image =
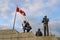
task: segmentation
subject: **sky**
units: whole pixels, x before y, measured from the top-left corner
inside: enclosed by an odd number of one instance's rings
[[[15,13],[16,13],[16,8],[17,6],[21,9],[25,11],[26,15],[26,18],[27,20],[30,24],[32,28],[32,30],[30,31],[36,32],[39,27],[43,33],[43,26],[42,22],[41,22],[44,16],[45,16],[46,14],[49,19],[49,30],[50,34],[57,35],[55,36],[60,37],[60,0],[0,0],[0,30],[13,29],[13,25]],[[16,17],[15,30],[20,31],[18,32],[23,32],[22,27],[22,25],[21,25],[25,19],[24,16],[23,16],[19,13],[17,13]]]

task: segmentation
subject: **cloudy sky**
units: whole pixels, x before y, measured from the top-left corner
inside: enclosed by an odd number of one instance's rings
[[[47,15],[49,19],[49,26],[50,34],[55,34],[56,36],[60,36],[60,0],[0,0],[0,30],[11,29],[13,29],[13,26],[14,16],[16,12],[16,8],[18,5],[18,7],[26,12],[26,16],[27,20],[30,24],[32,26],[32,30],[30,31],[36,32],[38,28],[41,28],[42,33],[43,31],[43,24],[41,22],[44,16]],[[16,19],[15,30],[20,31],[18,32],[22,32],[22,26],[21,25],[24,19],[24,17],[19,13],[17,13],[16,17],[17,15]]]

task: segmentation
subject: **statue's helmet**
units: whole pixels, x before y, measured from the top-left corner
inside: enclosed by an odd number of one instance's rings
[[[23,22],[26,23],[26,21]]]
[[[40,31],[40,28],[38,28],[38,31]]]
[[[47,18],[47,16],[43,16],[46,18]]]

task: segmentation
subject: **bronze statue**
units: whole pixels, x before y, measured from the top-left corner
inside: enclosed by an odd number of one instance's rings
[[[42,22],[44,26],[44,36],[49,36],[49,30],[48,26],[49,18],[48,20],[47,16],[44,16],[43,20],[42,21]]]
[[[22,24],[24,33],[25,31],[26,29],[28,33],[31,29],[32,29],[30,25],[27,21],[24,21],[24,24]]]

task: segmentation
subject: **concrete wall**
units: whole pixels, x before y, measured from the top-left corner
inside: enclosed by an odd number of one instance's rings
[[[17,31],[13,30],[0,30],[0,40],[57,40],[57,38],[53,36],[49,36],[43,37],[45,36],[40,37],[36,37],[33,33],[29,32],[31,33],[18,33]]]

